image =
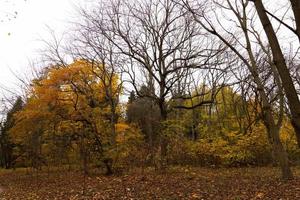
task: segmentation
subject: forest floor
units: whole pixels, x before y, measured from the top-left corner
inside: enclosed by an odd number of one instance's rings
[[[87,177],[83,176],[80,172],[63,170],[47,171],[36,173],[29,172],[25,169],[9,170],[4,170],[0,171],[0,186],[3,190],[0,194],[0,200],[10,199],[14,200],[21,199],[57,199],[61,200],[68,199],[105,199],[109,200],[116,199],[129,199],[133,200],[160,199],[170,200],[183,199],[201,199],[224,200],[229,199],[233,200],[250,199],[295,200],[300,198],[300,167],[293,168],[295,179],[287,181],[280,180],[279,176],[280,174],[277,168],[268,167],[258,168],[222,168],[216,169],[192,167],[172,167],[166,173],[162,174],[149,169],[142,173],[138,170],[135,170],[126,174],[113,176],[106,176],[98,174],[94,174]]]

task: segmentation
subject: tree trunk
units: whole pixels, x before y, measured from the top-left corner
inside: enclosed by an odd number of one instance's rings
[[[268,17],[265,11],[264,5],[261,0],[253,0],[255,4],[256,9],[265,32],[269,42],[272,51],[273,57],[273,61],[279,74],[282,81],[284,90],[286,94],[288,100],[288,104],[291,114],[291,118],[292,124],[296,133],[298,144],[299,149],[300,147],[300,102],[294,85],[287,66],[277,38],[276,34]]]
[[[275,158],[279,165],[280,166],[282,178],[286,180],[288,179],[292,179],[293,177],[292,171],[291,171],[287,154],[280,140],[279,133],[279,129],[276,127],[269,127],[268,129],[268,133],[270,137],[271,141],[269,142],[271,143],[273,152],[275,156]]]
[[[270,144],[271,144],[272,150],[275,155],[275,158],[278,162],[281,169],[283,179],[289,179],[293,177],[293,175],[289,165],[287,154],[284,149],[280,140],[279,132],[281,125],[281,123],[276,124],[273,116],[272,109],[272,105],[269,103],[267,95],[264,89],[264,87],[263,83],[262,83],[257,71],[258,67],[253,56],[253,54],[250,49],[250,42],[247,38],[248,48],[249,46],[248,51],[250,59],[251,65],[253,67],[249,67],[249,69],[257,86],[257,90],[261,99],[262,103],[262,115],[265,127],[266,127]]]
[[[88,167],[87,153],[85,151],[83,154],[83,170],[85,175],[88,175],[89,172]]]
[[[296,26],[296,33],[300,43],[300,1],[298,0],[290,0],[292,7],[292,9],[294,14]]]
[[[288,180],[286,179],[291,179],[293,178],[293,174],[290,168],[288,157],[288,156],[281,142],[280,137],[280,133],[279,135],[281,123],[277,124],[275,122],[272,112],[271,105],[267,100],[265,92],[263,90],[259,90],[261,98],[262,98],[262,108],[263,116],[262,114],[264,124],[267,130],[269,141],[270,142],[275,159],[278,163],[281,170],[281,174],[283,179]],[[263,86],[259,84],[261,89],[262,87]]]
[[[167,148],[168,144],[167,139],[165,135],[161,135],[160,138],[160,169],[163,171],[165,171],[167,163],[166,159],[167,155]],[[167,119],[167,110],[166,106],[165,101],[161,101],[160,100],[159,105],[161,116],[161,123],[163,124]],[[163,125],[162,128],[163,129],[164,129]],[[161,131],[163,131],[162,129]]]
[[[111,120],[110,118],[111,132],[112,135],[111,140],[111,145],[115,145],[116,141],[116,127],[115,127],[117,123],[116,105],[115,101],[112,97],[111,102]]]
[[[116,109],[116,104],[117,106],[116,100],[112,97],[110,95],[110,107],[111,111],[110,122],[111,133],[110,142],[111,148],[113,148],[115,152],[116,150],[116,136],[117,138],[116,126],[118,119]],[[107,155],[108,157],[102,161],[105,165],[106,169],[106,175],[112,175],[114,172],[113,168],[114,160],[113,156],[109,155]],[[111,95],[111,92],[110,93]]]
[[[297,118],[292,116],[291,117],[291,122],[293,127],[295,131],[297,140],[298,148],[300,148],[300,119],[298,116]]]
[[[113,174],[112,166],[113,162],[114,161],[110,158],[106,158],[108,159],[104,159],[103,161],[105,165],[106,169],[106,171],[105,175],[109,175],[108,176]]]
[[[85,144],[86,146],[85,140],[82,136],[80,139],[80,156],[82,163],[82,169],[85,175],[87,175],[89,173],[88,166],[88,154]]]

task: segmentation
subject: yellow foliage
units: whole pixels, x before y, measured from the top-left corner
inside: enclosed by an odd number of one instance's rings
[[[29,145],[28,142],[33,135],[37,135],[50,138],[54,136],[73,135],[88,138],[84,143],[90,146],[94,140],[92,138],[98,137],[104,146],[108,144],[112,136],[110,132],[109,117],[111,113],[110,100],[117,100],[120,94],[119,81],[118,76],[109,72],[102,64],[89,62],[85,60],[77,60],[67,66],[51,68],[47,70],[44,78],[33,80],[32,87],[28,99],[23,110],[16,114],[16,124],[11,130],[11,134],[14,141],[19,144],[25,145]],[[117,131],[126,132],[130,128],[121,124],[116,125]],[[49,146],[43,144],[42,148],[46,148],[44,152],[49,152]],[[116,111],[119,112],[118,106]]]

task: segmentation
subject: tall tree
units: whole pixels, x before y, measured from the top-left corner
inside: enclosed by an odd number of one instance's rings
[[[172,91],[176,84],[187,75],[189,70],[206,66],[211,57],[218,51],[207,51],[207,49],[216,49],[209,39],[202,34],[200,29],[191,18],[190,14],[180,9],[177,4],[170,0],[138,1],[133,2],[116,0],[111,2],[107,5],[100,4],[97,8],[90,12],[86,11],[81,11],[94,36],[103,36],[113,44],[118,55],[122,55],[124,61],[122,68],[124,75],[135,90],[136,94],[141,97],[145,96],[153,101],[159,108],[161,121],[165,121],[168,117],[168,109],[167,99],[171,97]],[[167,150],[167,145],[164,137],[161,137],[161,143],[160,147],[162,160],[166,156]],[[141,94],[140,89],[146,82],[150,92],[146,94]]]
[[[300,101],[293,81],[290,72],[288,68],[280,45],[274,29],[271,22],[268,17],[266,10],[261,0],[248,0],[253,1],[260,20],[264,30],[269,42],[272,52],[272,56],[273,62],[277,70],[282,81],[284,90],[287,98],[289,107],[291,114],[291,121],[297,136],[298,145],[300,149]],[[297,11],[297,5],[299,9],[299,1],[291,1],[293,6],[292,7],[294,11],[297,28],[296,30],[298,35],[299,15]]]

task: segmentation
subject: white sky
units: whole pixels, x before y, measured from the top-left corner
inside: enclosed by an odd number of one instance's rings
[[[74,20],[72,20],[76,12],[74,6],[80,4],[82,5],[90,3],[90,0],[0,0],[0,98],[4,92],[1,88],[4,87],[13,90],[17,89],[20,83],[12,72],[22,75],[30,72],[29,62],[38,59],[39,56],[38,49],[42,48],[43,44],[39,39],[46,39],[49,34],[47,27],[48,26],[54,30],[59,35],[63,32],[68,31],[69,22]],[[16,19],[10,20],[6,17],[6,13],[14,13],[16,10],[18,13]],[[284,5],[283,3],[288,1],[279,1]]]
[[[47,30],[47,26],[51,27],[57,34],[67,31],[66,28],[74,15],[75,11],[74,6],[79,2],[83,3],[85,0],[0,0],[0,98],[1,96],[1,87],[16,88],[16,84],[19,83],[11,71],[21,74],[23,74],[30,71],[29,66],[29,61],[34,60],[38,58],[38,49],[43,46],[41,39],[46,39],[50,32]],[[11,20],[7,16],[7,12],[13,14],[15,11],[18,12],[17,17]]]

